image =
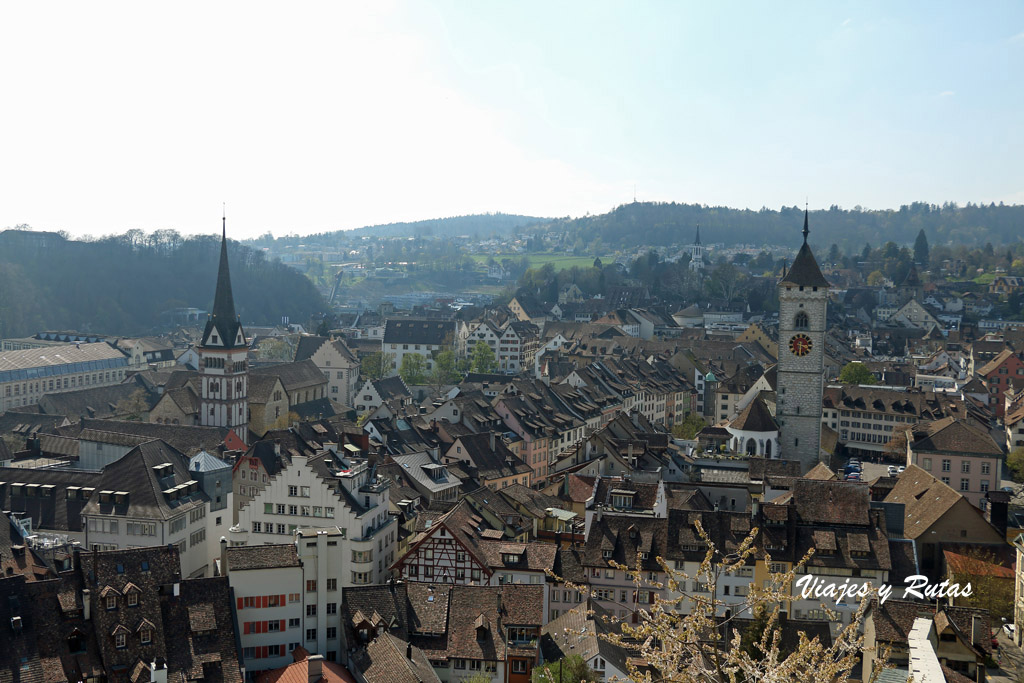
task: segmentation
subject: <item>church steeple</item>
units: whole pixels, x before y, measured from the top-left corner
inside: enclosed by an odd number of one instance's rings
[[[780,281],[780,285],[785,284],[818,287],[828,287],[829,283],[822,274],[807,240],[809,235],[808,218],[808,211],[805,207],[805,213],[803,231],[803,242],[789,270]]]
[[[696,229],[695,244],[697,245],[701,245],[700,236],[700,229],[699,224],[697,224]]]
[[[803,231],[804,244],[806,245],[809,233],[808,220],[809,213],[807,207],[805,207],[805,213]]]
[[[227,349],[240,347],[245,345],[245,340],[242,332],[241,325],[235,312],[229,268],[226,235],[226,215],[222,220],[222,238],[218,271],[213,308],[205,329],[203,339],[203,346],[214,346]]]
[[[247,344],[244,332],[235,311],[229,269],[226,235],[226,216],[222,224],[222,237],[216,287],[212,312],[206,324],[202,341],[199,346],[201,390],[199,398],[199,424],[204,426],[225,427],[232,430],[243,442],[248,442],[248,383]]]

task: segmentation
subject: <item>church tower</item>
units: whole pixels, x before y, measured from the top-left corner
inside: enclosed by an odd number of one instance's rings
[[[244,442],[248,443],[248,409],[247,342],[240,322],[235,312],[228,264],[225,217],[222,229],[222,240],[213,311],[206,324],[202,341],[199,347],[201,388],[200,407],[200,424],[204,426],[228,427]]]
[[[690,256],[689,269],[693,271],[702,272],[704,267],[703,247],[700,240],[699,224],[696,229],[695,243],[689,246]]]
[[[808,235],[808,213],[805,209],[803,234],[804,241],[791,267],[778,284],[779,310],[779,343],[777,415],[780,426],[779,458],[800,460],[804,474],[819,462],[820,454],[824,366],[824,340],[826,328],[826,310],[829,284],[822,274],[807,241]]]

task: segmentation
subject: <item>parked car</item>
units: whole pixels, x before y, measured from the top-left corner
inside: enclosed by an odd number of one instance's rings
[[[906,469],[906,467],[902,465],[898,467],[897,472],[899,473],[903,473]]]
[[[898,473],[897,466],[893,465],[889,465],[891,466],[888,466],[888,475],[890,476],[894,476]]]

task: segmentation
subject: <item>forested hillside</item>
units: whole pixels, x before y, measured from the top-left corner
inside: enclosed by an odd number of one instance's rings
[[[703,243],[750,244],[796,244],[800,238],[804,208],[795,206],[778,210],[762,209],[758,211],[675,203],[633,203],[620,206],[607,214],[550,221],[538,227],[539,231],[564,232],[566,243],[571,244],[580,239],[589,244],[598,239],[608,248],[631,248],[641,246],[665,246],[692,242],[695,229],[699,223]],[[810,212],[812,243],[826,246],[835,243],[846,251],[860,250],[866,242],[875,245],[891,241],[899,244],[911,244],[920,230],[924,229],[931,244],[997,245],[1015,243],[1024,238],[1024,206],[968,204],[962,207],[949,203],[942,206],[914,203],[895,210],[845,210],[835,206],[827,210]]]
[[[185,306],[211,310],[215,285],[220,238],[206,236],[183,238],[173,231],[159,231],[147,236],[138,231],[94,241],[69,241],[54,233],[7,231],[0,234],[0,336],[26,336],[41,330],[70,329],[107,334],[143,334],[156,328],[162,311]],[[307,278],[277,261],[268,261],[262,252],[234,243],[229,243],[229,258],[236,309],[245,324],[268,324],[279,322],[284,314],[296,322],[305,322],[312,313],[327,309],[323,298]]]
[[[512,233],[518,227],[543,222],[549,219],[499,213],[490,213],[370,226],[349,230],[313,234],[304,236],[285,236],[274,239],[268,234],[250,242],[261,246],[269,240],[283,246],[302,243],[323,245],[330,244],[333,237],[369,236],[374,237],[451,237],[468,236],[475,239],[487,239],[493,235],[504,236]]]

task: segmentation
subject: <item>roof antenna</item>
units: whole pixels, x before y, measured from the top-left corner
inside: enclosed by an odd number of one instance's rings
[[[634,184],[633,203],[636,203],[636,184]]]

